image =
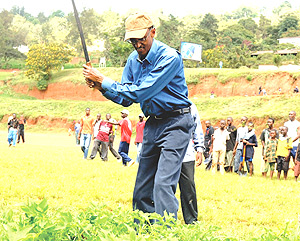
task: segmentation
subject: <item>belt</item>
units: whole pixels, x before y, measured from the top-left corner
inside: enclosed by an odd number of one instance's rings
[[[186,108],[179,109],[163,113],[162,115],[156,116],[152,116],[156,119],[164,119],[170,117],[174,117],[182,114],[191,113],[191,111],[190,107],[186,107]]]

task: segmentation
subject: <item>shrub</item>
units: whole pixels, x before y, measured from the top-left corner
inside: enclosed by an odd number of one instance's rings
[[[44,79],[39,79],[41,80],[38,80],[37,84],[37,88],[40,90],[46,90],[48,86],[48,81]]]

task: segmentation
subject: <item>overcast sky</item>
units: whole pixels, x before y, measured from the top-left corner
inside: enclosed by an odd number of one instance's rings
[[[146,1],[118,0],[75,0],[78,11],[82,11],[84,7],[87,8],[94,8],[99,13],[105,10],[111,9],[113,11],[124,14],[131,8],[138,9],[149,12],[162,9],[164,14],[172,14],[175,16],[183,16],[188,14],[192,14],[196,15],[210,12],[214,14],[219,14],[233,11],[234,10],[241,6],[255,7],[259,9],[264,7],[270,10],[278,6],[285,1],[283,0],[224,0],[212,1],[186,0],[182,1],[170,0],[150,0]],[[35,16],[40,12],[44,12],[46,16],[57,10],[61,10],[67,13],[72,12],[72,5],[71,0],[1,0],[0,10],[4,9],[9,10],[15,5],[20,7],[24,6],[26,12],[28,12]],[[300,8],[300,0],[289,0],[293,7],[294,8]]]

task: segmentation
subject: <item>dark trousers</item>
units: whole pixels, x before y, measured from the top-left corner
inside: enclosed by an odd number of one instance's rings
[[[20,136],[22,139],[23,144],[25,141],[24,133],[24,129],[19,129],[18,132],[18,137],[17,141],[19,144],[20,140]]]
[[[128,155],[129,149],[129,143],[125,142],[123,142],[121,141],[120,143],[118,152],[122,159],[123,165],[125,165],[126,166],[129,161],[130,163],[131,159]]]
[[[144,132],[143,147],[140,156],[140,162],[133,195],[133,210],[137,209],[147,213],[151,213],[155,212],[163,216],[165,211],[169,214],[174,214],[174,218],[177,218],[177,213],[179,205],[178,201],[175,196],[175,194],[181,170],[182,162],[194,127],[194,123],[190,113],[182,115],[179,115],[175,117],[170,117],[163,119],[155,119],[154,117],[150,117],[146,122]]]
[[[180,195],[183,217],[186,224],[192,224],[192,223],[197,221],[198,213],[197,204],[196,191],[194,179],[194,173],[195,161],[191,161],[189,162],[183,162],[179,181]]]

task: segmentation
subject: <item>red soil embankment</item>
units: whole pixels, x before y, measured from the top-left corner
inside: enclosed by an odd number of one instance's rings
[[[299,84],[299,80],[294,78],[289,72],[280,72],[261,78],[257,77],[249,81],[244,78],[235,79],[228,81],[224,84],[220,83],[216,76],[211,76],[200,79],[199,84],[191,84],[188,86],[189,90],[189,96],[191,97],[201,95],[209,94],[213,91],[215,95],[224,97],[235,96],[243,96],[247,95],[250,96],[257,95],[259,86],[266,90],[268,94],[278,94],[278,89],[281,88],[281,93],[292,93],[295,86]],[[64,82],[62,83],[50,83],[46,91],[41,91],[34,87],[32,89],[25,85],[12,86],[16,92],[31,96],[40,99],[60,99],[78,100],[101,101],[107,100],[97,91],[89,88],[85,85],[75,84],[71,82]]]
[[[235,79],[228,81],[224,84],[220,83],[216,76],[211,76],[200,79],[198,84],[192,84],[188,86],[189,90],[189,97],[200,96],[209,94],[213,91],[215,95],[224,97],[235,96],[251,96],[258,95],[258,90],[259,86],[266,90],[268,94],[279,94],[278,89],[281,88],[281,94],[292,93],[295,86],[299,85],[299,79],[294,78],[289,72],[279,72],[263,77],[256,77],[249,81],[244,78]],[[41,91],[36,88],[37,87],[31,88],[25,85],[12,86],[17,93],[20,93],[34,97],[38,99],[76,100],[99,101],[104,101],[107,99],[97,90],[89,89],[86,85],[75,84],[71,82],[65,82],[61,83],[50,83],[46,91]],[[41,117],[28,120],[28,124],[42,123],[48,127],[54,127],[69,128],[72,124],[67,119],[57,118],[53,118],[41,116]],[[254,120],[258,126],[265,124],[265,120]],[[2,121],[6,121],[4,117]]]

